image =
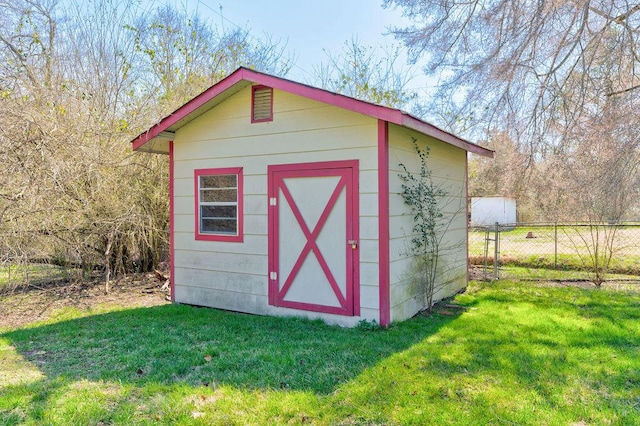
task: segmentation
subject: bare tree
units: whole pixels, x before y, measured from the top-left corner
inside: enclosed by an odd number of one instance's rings
[[[248,31],[221,32],[191,15],[166,8],[143,10],[133,0],[99,0],[94,2],[41,0],[0,0],[0,162],[4,166],[0,178],[0,232],[2,240],[0,259],[44,260],[81,266],[85,273],[101,269],[108,284],[112,274],[149,270],[156,266],[166,252],[168,217],[168,185],[166,157],[137,155],[131,152],[128,141],[156,119],[220,79],[229,68],[240,64],[285,72],[289,65],[280,61],[283,51],[275,44],[263,43],[250,37]]]
[[[637,125],[627,119],[635,114],[633,110],[638,107],[634,96],[624,95],[607,98],[599,113],[583,118],[581,125],[573,129],[571,139],[580,142],[566,148],[554,158],[554,174],[558,180],[555,184],[562,196],[556,200],[554,213],[557,218],[571,218],[588,222],[588,226],[575,226],[572,242],[584,263],[592,273],[592,279],[598,287],[604,281],[612,259],[620,247],[616,240],[619,222],[632,219],[629,214],[638,203],[640,195],[640,136],[637,132]]]
[[[372,46],[362,45],[356,37],[346,42],[341,53],[336,54],[326,51],[327,61],[320,64],[314,68],[318,85],[332,91],[363,100],[392,107],[399,108],[406,106],[409,102],[416,98],[416,94],[407,87],[411,79],[409,71],[398,64],[401,52],[397,47],[386,47],[384,52],[380,57]]]
[[[480,109],[482,115],[477,116],[483,127],[494,127],[509,132],[513,140],[527,142],[533,152],[542,152],[563,142],[566,130],[578,123],[584,111],[600,99],[637,91],[640,87],[640,4],[626,0],[527,1],[495,0],[384,0],[386,7],[398,7],[415,23],[410,27],[393,29],[393,33],[407,45],[413,59],[423,58],[427,61],[426,72],[440,78],[443,83],[438,96],[452,100],[465,115],[472,109]],[[602,58],[613,58],[609,67],[602,67]]]
[[[126,26],[134,37],[137,54],[134,63],[136,68],[142,71],[138,89],[145,94],[153,94],[162,114],[168,113],[201,92],[239,67],[243,66],[278,75],[284,75],[291,69],[293,58],[286,53],[286,46],[272,40],[268,37],[264,40],[259,40],[253,37],[248,30],[237,28],[218,28],[201,19],[196,11],[182,10],[167,5],[161,6],[136,20],[135,24]]]
[[[517,203],[520,220],[529,221],[540,219],[540,212],[531,201],[534,195],[531,183],[537,177],[538,167],[530,161],[530,157],[505,131],[488,135],[486,146],[495,151],[494,158],[490,159],[478,156],[471,156],[469,160],[469,196],[473,197],[492,196],[498,195],[515,199]]]

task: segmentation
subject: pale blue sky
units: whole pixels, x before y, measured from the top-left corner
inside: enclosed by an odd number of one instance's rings
[[[296,65],[289,74],[289,78],[300,81],[308,81],[314,67],[327,58],[323,48],[335,54],[341,51],[345,42],[356,36],[362,44],[376,48],[386,45],[398,44],[392,35],[384,35],[392,25],[402,25],[407,23],[398,10],[381,8],[382,0],[324,0],[316,1],[294,0],[273,0],[269,2],[257,0],[187,0],[190,8],[197,7],[200,13],[210,18],[215,24],[234,25],[251,30],[254,36],[261,37],[265,34],[270,34],[274,40],[281,40],[297,57]]]

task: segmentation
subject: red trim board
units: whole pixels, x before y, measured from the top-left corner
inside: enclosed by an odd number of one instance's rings
[[[174,144],[172,140],[169,143],[169,215],[170,251],[169,249],[170,257],[170,293],[171,301],[175,302],[175,250],[174,207]]]
[[[388,128],[388,122],[382,120],[378,120],[378,216],[379,250],[379,294],[380,326],[385,327],[390,326],[390,249],[389,245],[390,241],[389,218],[389,151]]]
[[[159,135],[178,122],[197,110],[211,100],[224,92],[240,81],[239,76],[235,73],[230,75],[191,100],[167,116],[162,119],[156,124],[131,141],[133,150],[136,150]]]
[[[466,249],[467,269],[465,286],[467,286],[469,281],[469,212],[470,214],[469,207],[470,202],[469,195],[469,188],[468,181],[469,183],[468,168],[468,154],[465,153],[465,179],[464,183],[465,187],[465,213],[466,235]]]

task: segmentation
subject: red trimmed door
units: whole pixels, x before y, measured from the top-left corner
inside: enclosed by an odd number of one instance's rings
[[[343,315],[359,315],[358,180],[358,162],[354,160],[319,163],[269,166],[269,303],[277,306]]]

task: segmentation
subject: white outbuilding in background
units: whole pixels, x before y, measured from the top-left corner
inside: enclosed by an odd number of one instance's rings
[[[511,224],[516,223],[516,201],[513,199],[497,196],[493,197],[471,197],[471,226],[492,226],[497,222],[501,224]]]

